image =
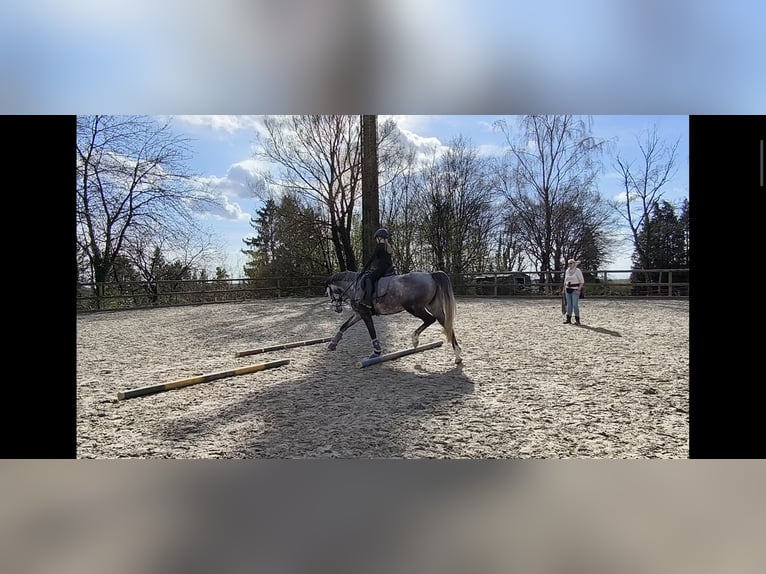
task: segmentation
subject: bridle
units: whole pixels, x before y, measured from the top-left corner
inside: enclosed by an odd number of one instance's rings
[[[352,281],[345,289],[338,294],[339,288],[332,284],[328,284],[327,287],[329,293],[331,309],[338,313],[342,313],[343,309],[344,296],[353,284]]]

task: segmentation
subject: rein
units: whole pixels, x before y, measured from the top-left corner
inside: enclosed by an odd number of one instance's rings
[[[335,296],[335,292],[331,289],[331,304],[338,305],[342,305],[343,303],[344,297],[349,290],[359,279],[359,274],[353,279],[348,279],[349,283],[347,287],[343,290],[337,298]]]
[[[342,292],[337,300],[339,300],[342,304],[343,298],[347,292],[354,284],[353,280]],[[336,301],[335,297],[330,297],[332,302]]]

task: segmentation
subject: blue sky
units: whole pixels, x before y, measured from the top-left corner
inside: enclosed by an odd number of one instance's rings
[[[152,114],[247,113],[416,113],[759,114],[766,110],[765,34],[766,4],[761,0],[648,0],[625,2],[610,0],[389,0],[383,3],[372,0],[160,0],[4,0],[0,5],[0,109],[5,113],[148,113]]]
[[[239,251],[244,247],[243,239],[254,234],[249,219],[260,205],[248,185],[266,165],[255,161],[253,154],[255,135],[262,116],[196,116],[173,116],[169,118],[175,131],[192,139],[193,160],[188,164],[192,172],[198,173],[222,202],[223,209],[205,215],[200,221],[214,231],[217,239],[225,245],[227,270],[234,276],[240,276],[245,257]],[[656,126],[661,138],[670,143],[679,138],[678,173],[665,189],[665,199],[675,203],[689,197],[688,154],[688,116],[624,115],[592,115],[594,136],[613,141],[624,158],[640,161],[640,152],[636,138],[642,138],[647,130]],[[515,120],[512,116],[476,115],[394,115],[400,128],[414,144],[426,145],[437,143],[446,144],[459,134],[469,139],[482,153],[495,153],[504,146],[504,136],[491,128],[497,119]],[[605,159],[605,170],[599,182],[599,190],[605,198],[615,198],[622,190],[620,180],[613,170],[609,159]],[[613,255],[614,262],[608,269],[626,269],[630,267],[631,246],[627,245]]]
[[[420,137],[434,137],[445,143],[459,131],[479,146],[499,145],[499,136],[482,129],[481,120],[516,114],[594,114],[598,136],[620,136],[621,145],[632,145],[634,129],[644,129],[648,116],[680,116],[662,121],[662,128],[682,136],[682,149],[688,149],[685,125],[687,115],[766,114],[766,3],[761,0],[644,0],[636,3],[611,0],[416,0],[323,0],[164,0],[160,2],[145,0],[6,0],[0,4],[0,112],[14,114],[104,114],[189,115],[216,114],[217,127],[178,121],[197,140],[196,164],[227,202],[227,209],[211,220],[233,246],[250,230],[247,221],[254,209],[245,181],[252,168],[249,149],[252,130],[239,128],[246,114],[352,113],[409,114],[401,125]],[[688,183],[677,178],[671,196],[688,190]],[[600,191],[609,195],[612,182],[605,176]],[[624,117],[615,122],[607,113]]]

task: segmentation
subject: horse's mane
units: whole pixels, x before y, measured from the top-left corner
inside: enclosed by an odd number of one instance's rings
[[[328,282],[329,283],[333,283],[337,281],[348,281],[352,282],[356,280],[358,273],[351,271],[341,271],[333,274]]]

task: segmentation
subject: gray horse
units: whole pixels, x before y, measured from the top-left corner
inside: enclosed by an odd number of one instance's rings
[[[441,270],[433,273],[418,272],[382,277],[377,284],[372,309],[359,305],[363,290],[362,273],[344,271],[333,274],[326,280],[327,294],[330,298],[333,309],[338,313],[342,313],[344,301],[348,301],[355,314],[343,323],[327,348],[331,350],[335,350],[345,331],[362,319],[368,330],[372,342],[373,352],[370,358],[380,356],[381,349],[371,315],[388,315],[406,311],[424,321],[412,334],[412,345],[417,348],[419,336],[424,330],[436,321],[443,327],[443,331],[455,354],[455,364],[462,363],[461,348],[456,338],[453,326],[455,317],[456,305],[449,276]]]

